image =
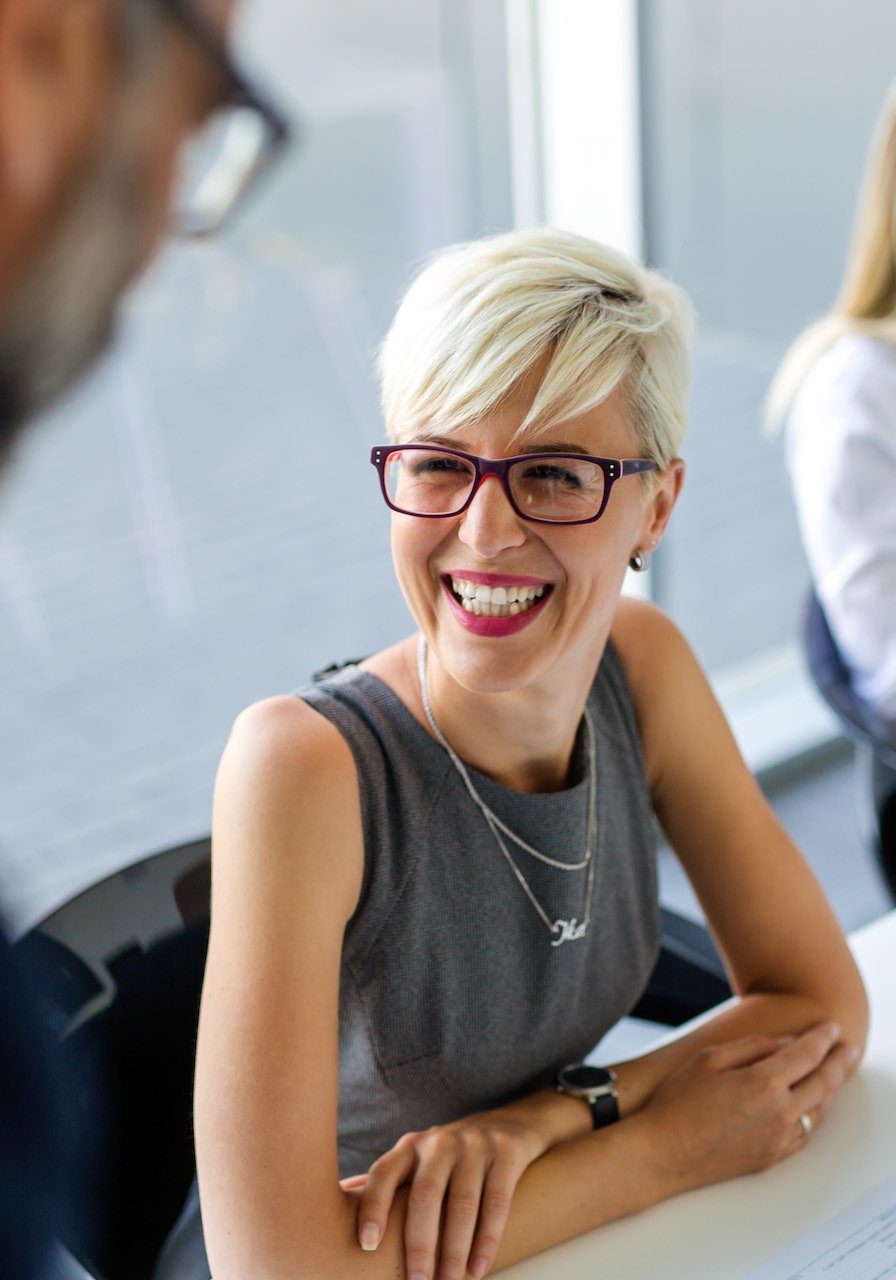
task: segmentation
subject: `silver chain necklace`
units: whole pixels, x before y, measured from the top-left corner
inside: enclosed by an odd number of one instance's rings
[[[510,829],[489,807],[476,790],[465,765],[443,735],[435,719],[429,700],[427,682],[427,647],[425,639],[421,634],[417,647],[417,664],[423,707],[433,734],[448,755],[462,779],[469,794],[482,813],[493,835],[526,895],[551,933],[555,936],[550,946],[556,947],[567,941],[576,940],[585,936],[589,925],[595,861],[593,849],[595,826],[596,782],[594,729],[587,705],[584,712],[586,728],[589,787],[587,818],[587,848],[585,858],[577,863],[561,862],[535,849]],[[576,918],[551,920],[535,896],[502,839],[501,831],[526,852],[547,864],[564,871],[573,871],[588,867],[584,914],[581,923]]]

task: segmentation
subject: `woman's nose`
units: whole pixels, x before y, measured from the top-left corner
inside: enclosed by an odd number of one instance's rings
[[[492,559],[503,550],[521,545],[525,542],[527,535],[522,523],[510,503],[500,478],[496,476],[485,476],[481,482],[470,505],[461,517],[458,532],[459,539],[483,559]]]

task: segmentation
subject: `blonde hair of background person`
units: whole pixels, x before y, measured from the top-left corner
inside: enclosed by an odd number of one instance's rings
[[[747,771],[703,672],[675,626],[654,606],[620,596],[629,558],[659,541],[682,485],[689,307],[681,291],[612,250],[577,236],[547,230],[507,234],[457,248],[432,263],[408,292],[381,353],[384,401],[391,437],[400,443],[437,433],[482,456],[507,457],[534,439],[580,441],[587,452],[618,459],[645,452],[662,464],[650,484],[620,480],[601,520],[575,528],[531,523],[513,512],[500,485],[482,483],[466,512],[438,520],[392,516],[393,558],[406,599],[430,647],[430,696],[440,728],[462,759],[508,787],[530,792],[563,790],[585,701],[609,636],[623,663],[637,716],[650,803],[701,899],[739,1001],[675,1043],[617,1066],[621,1120],[594,1132],[588,1107],[551,1089],[405,1136],[360,1176],[340,1180],[337,1159],[339,980],[343,934],[359,900],[365,857],[355,757],[332,723],[294,696],[265,699],[239,715],[221,761],[214,804],[212,926],[199,1030],[195,1108],[197,1158],[207,1250],[215,1280],[424,1276],[458,1280],[481,1258],[478,1276],[687,1189],[767,1167],[806,1145],[801,1114],[819,1123],[865,1046],[868,1013],[864,990],[839,926],[814,877]],[[436,572],[457,549],[486,567],[551,571],[550,607],[511,643],[474,639],[455,621]],[[363,663],[391,688],[421,725],[427,725],[414,669],[415,635]],[[361,1254],[360,1231],[372,1222],[380,1239],[375,1252]]]
[[[896,345],[896,86],[894,82],[878,121],[858,205],[850,251],[840,293],[829,314],[806,330],[786,355],[769,391],[766,414],[769,427],[781,426],[797,392],[813,363],[840,337],[846,334],[864,334]]]

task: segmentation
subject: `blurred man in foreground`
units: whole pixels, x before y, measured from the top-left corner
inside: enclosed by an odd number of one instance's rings
[[[65,391],[93,362],[113,337],[119,299],[166,235],[182,181],[188,198],[178,209],[179,228],[195,236],[214,233],[287,139],[287,125],[235,68],[226,49],[235,0],[0,0],[0,466],[7,460],[23,425]],[[72,1212],[59,1188],[65,1153],[58,1149],[60,1090],[35,1012],[35,996],[27,975],[16,969],[0,929],[0,1277],[26,1280],[46,1276],[54,1238]]]

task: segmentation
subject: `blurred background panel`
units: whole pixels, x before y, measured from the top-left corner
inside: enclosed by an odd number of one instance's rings
[[[759,755],[787,755],[822,730],[816,707],[806,691],[795,640],[795,617],[809,581],[779,447],[760,436],[763,397],[784,350],[801,329],[828,309],[839,289],[856,197],[874,122],[896,70],[896,8],[882,0],[759,0],[746,6],[735,0],[642,0],[639,17],[644,200],[644,248],[649,262],[667,271],[690,291],[699,313],[691,430],[687,446],[687,500],[680,505],[656,568],[654,595],[677,619],[735,707],[753,703],[753,738]],[[756,700],[764,700],[769,714],[761,725]]]

